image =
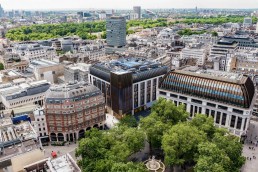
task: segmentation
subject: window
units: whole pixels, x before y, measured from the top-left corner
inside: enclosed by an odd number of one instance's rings
[[[221,112],[217,112],[216,121],[217,124],[221,123],[220,122]]]
[[[207,116],[208,118],[209,116],[209,114],[210,110],[208,109],[206,109],[205,113]]]
[[[218,109],[228,110],[227,109],[227,107],[219,105],[218,104]]]
[[[196,99],[192,99],[191,102],[198,103],[198,104],[202,104],[202,101]]]
[[[177,98],[177,95],[173,94],[170,94],[170,98],[171,97]]]
[[[193,105],[191,105],[190,110],[190,115],[192,118],[193,114]]]
[[[161,95],[165,95],[166,97],[166,92],[161,91],[159,92]]]
[[[243,114],[243,111],[242,110],[234,109],[233,110],[234,113]]]
[[[237,124],[236,128],[239,129],[241,129],[242,122],[242,118],[240,117],[238,117]]]
[[[216,107],[216,104],[211,103],[207,103],[207,106]]]
[[[234,128],[235,124],[236,116],[232,115],[230,125],[230,127]]]
[[[227,114],[225,113],[223,113],[222,119],[222,123],[221,124],[225,126],[226,122]]]
[[[179,96],[179,99],[186,100],[187,100],[187,97],[181,96]]]
[[[213,110],[211,110],[211,115],[213,119],[215,115],[215,111]]]

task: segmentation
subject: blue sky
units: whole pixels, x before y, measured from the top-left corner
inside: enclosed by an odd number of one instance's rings
[[[133,6],[138,5],[142,6],[142,8],[194,8],[196,5],[199,8],[258,8],[258,0],[0,0],[0,4],[4,7],[3,8],[8,10],[13,9],[87,9],[91,8],[112,9],[131,9]]]

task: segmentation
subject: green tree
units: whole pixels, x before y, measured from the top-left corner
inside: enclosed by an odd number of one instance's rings
[[[174,166],[184,167],[187,165],[193,165],[195,161],[194,162],[194,158],[198,153],[198,145],[206,140],[206,138],[205,133],[194,126],[192,126],[186,123],[179,123],[171,128],[168,132],[165,133],[162,139],[162,147],[164,151],[165,155],[165,163],[169,166]]]
[[[179,122],[183,122],[187,120],[187,118],[189,115],[185,110],[185,109],[184,105],[176,106],[175,105],[171,100],[167,100],[163,98],[159,98],[153,105],[151,110],[151,114],[147,117],[143,118],[141,118],[140,122],[140,126],[146,134],[148,140],[150,144],[150,147],[151,153],[153,148],[160,148],[163,134],[166,130]]]
[[[111,172],[148,172],[144,164],[142,163],[135,163],[130,162],[126,163],[115,163],[112,167]]]
[[[212,142],[216,144],[219,149],[224,150],[227,155],[230,159],[231,161],[230,168],[227,169],[228,172],[232,172],[239,171],[239,170],[243,165],[245,163],[245,159],[242,155],[242,153],[243,145],[239,142],[239,138],[230,134],[222,135],[222,133],[221,132],[217,132],[214,137],[212,141]]]
[[[213,37],[217,37],[218,35],[219,34],[215,31],[211,32],[211,33]]]
[[[224,151],[224,150],[219,149],[216,144],[208,142],[203,143],[199,144],[198,149],[199,156],[197,160],[197,163],[194,169],[197,172],[227,172],[227,169],[229,169],[230,163],[230,159]]]
[[[161,146],[161,142],[164,131],[168,128],[168,125],[162,122],[158,116],[155,112],[153,112],[147,117],[141,119],[140,122],[140,126],[142,130],[146,133],[147,137],[150,146],[150,150],[152,153],[153,148],[160,148]]]
[[[128,157],[137,152],[141,150],[144,146],[145,135],[142,131],[137,128],[119,127],[119,126],[108,131],[99,131],[95,129],[86,132],[86,137],[79,141],[79,145],[76,151],[76,156],[82,158],[78,162],[79,166],[85,171],[95,171],[102,172],[111,171],[114,164],[118,163],[122,164],[127,163]]]
[[[0,70],[4,70],[4,66],[1,62],[0,65]]]
[[[137,127],[138,125],[137,121],[134,116],[131,115],[127,115],[125,116],[120,120],[119,125],[123,126],[132,127]]]
[[[103,31],[101,35],[102,40],[103,39],[106,39],[106,31]]]
[[[190,124],[205,132],[207,135],[207,136],[210,140],[212,139],[214,134],[216,130],[216,129],[214,125],[214,119],[212,117],[208,117],[205,115],[201,114],[198,114],[191,120]]]
[[[178,106],[175,105],[171,100],[167,100],[164,98],[159,98],[156,103],[152,106],[152,112],[156,113],[159,117],[162,122],[171,124],[173,125],[179,123],[177,122],[182,122],[186,121],[189,116],[185,109],[185,106],[182,104]]]

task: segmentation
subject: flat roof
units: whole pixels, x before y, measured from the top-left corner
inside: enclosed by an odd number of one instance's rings
[[[69,154],[65,154],[67,155],[64,155],[60,157],[53,159],[49,161],[47,161],[47,164],[51,171],[54,170],[52,171],[59,172],[79,172],[81,171],[77,164],[75,162]]]

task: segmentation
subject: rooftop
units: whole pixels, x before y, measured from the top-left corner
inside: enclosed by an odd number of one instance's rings
[[[67,155],[64,155],[60,157],[53,159],[49,161],[47,161],[47,164],[50,170],[50,172],[79,172],[81,171],[77,164],[76,163],[69,154],[65,154]]]
[[[58,63],[56,63],[56,62],[43,59],[39,59],[41,60],[33,60],[30,65],[31,67],[31,65],[35,67],[44,67],[58,65]]]
[[[142,58],[118,58],[120,59],[112,60],[109,62],[105,62],[96,64],[93,66],[98,66],[107,69],[108,71],[117,72],[122,72],[120,73],[127,72],[131,72],[135,73],[152,69],[153,68],[157,68],[163,66],[158,62],[153,62],[153,61]]]
[[[17,125],[13,125],[5,126],[0,128],[0,141],[1,143],[13,141],[18,139],[19,140],[23,141],[24,140],[36,139],[37,137],[37,135],[34,130],[30,123],[26,121],[27,122],[23,122]]]
[[[244,74],[236,73],[229,72],[219,71],[208,69],[206,70],[198,68],[200,67],[194,66],[189,66],[182,69],[177,72],[183,73],[192,72],[191,75],[194,73],[199,76],[211,79],[215,79],[230,82],[242,82],[247,78],[242,75]]]
[[[89,96],[95,94],[101,94],[101,92],[98,88],[93,85],[89,84],[85,82],[74,82],[76,83],[71,83],[59,85],[55,85],[51,87],[50,88],[47,93],[46,96],[47,100],[49,98],[71,98],[84,95]]]
[[[23,83],[17,86],[13,86],[5,88],[0,89],[0,95],[5,96],[3,97],[11,96],[22,93],[22,92],[26,92],[29,88],[33,88],[38,87],[43,85],[48,84],[50,85],[48,81],[44,80],[40,80],[42,81],[37,81],[29,83]],[[35,94],[37,93],[36,91]],[[25,94],[24,96],[26,96]]]

